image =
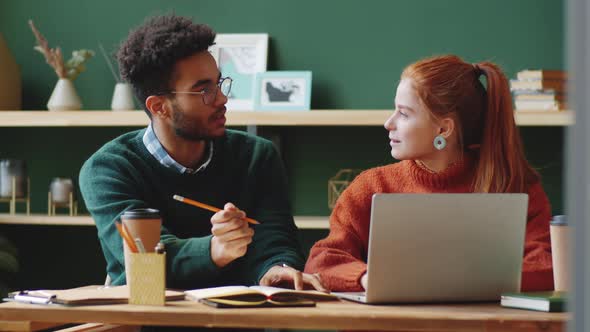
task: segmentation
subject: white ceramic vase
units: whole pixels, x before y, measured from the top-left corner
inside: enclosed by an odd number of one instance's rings
[[[53,91],[47,104],[47,108],[51,111],[61,111],[76,110],[80,110],[82,106],[81,101],[71,80],[67,79],[59,79]]]
[[[133,90],[131,84],[127,83],[116,83],[111,104],[111,109],[114,111],[130,110],[134,110],[135,106],[133,96]]]

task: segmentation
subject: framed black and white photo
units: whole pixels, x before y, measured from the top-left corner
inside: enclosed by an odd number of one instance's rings
[[[310,110],[311,92],[311,83],[312,75],[311,71],[268,71],[256,75],[255,85],[256,87],[256,94],[254,108],[256,110]]]

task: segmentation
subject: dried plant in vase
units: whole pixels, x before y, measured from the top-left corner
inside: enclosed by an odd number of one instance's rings
[[[131,84],[122,81],[119,76],[116,72],[112,63],[111,58],[107,54],[102,44],[99,43],[99,48],[113,76],[116,83],[111,103],[111,109],[114,111],[119,111],[134,110],[135,108],[133,89]]]
[[[46,61],[55,71],[59,79],[47,104],[49,110],[75,110],[81,108],[81,103],[73,85],[72,81],[76,79],[78,75],[86,69],[85,64],[88,60],[94,56],[94,51],[84,49],[72,51],[72,56],[68,61],[64,63],[63,57],[60,47],[50,48],[46,39],[35,26],[32,20],[29,20],[29,24],[37,41],[37,45],[33,48],[44,55]]]

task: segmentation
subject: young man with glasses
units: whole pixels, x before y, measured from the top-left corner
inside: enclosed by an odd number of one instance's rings
[[[318,276],[299,272],[305,263],[296,239],[296,230],[290,210],[284,169],[277,151],[269,141],[238,131],[226,130],[225,105],[232,86],[232,78],[222,76],[208,49],[213,43],[215,34],[207,25],[193,23],[190,19],[173,15],[153,17],[131,33],[117,52],[122,77],[133,85],[136,94],[151,121],[147,128],[125,134],[106,144],[85,162],[80,173],[80,185],[85,203],[97,226],[99,237],[107,263],[107,271],[114,284],[125,284],[125,273],[122,241],[114,224],[126,210],[141,208],[157,208],[162,218],[161,240],[167,248],[167,286],[177,288],[196,288],[237,284],[254,284],[288,286],[300,289],[306,285],[324,291]],[[184,204],[173,199],[176,194],[223,209],[215,213]],[[245,220],[246,214],[261,223],[251,227]]]

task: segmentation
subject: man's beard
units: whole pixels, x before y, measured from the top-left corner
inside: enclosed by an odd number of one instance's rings
[[[198,141],[209,141],[216,137],[214,137],[208,133],[204,126],[200,126],[192,122],[195,120],[188,119],[181,109],[179,105],[174,102],[172,104],[173,111],[172,112],[173,128],[176,135],[177,136],[186,140],[195,142]]]

